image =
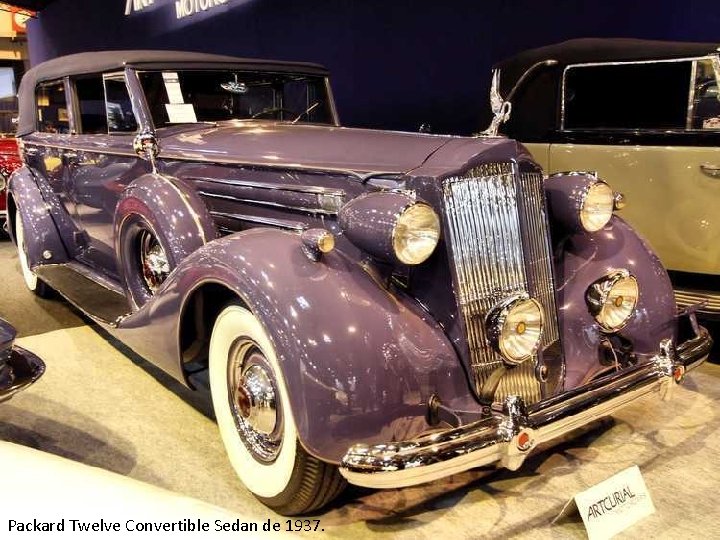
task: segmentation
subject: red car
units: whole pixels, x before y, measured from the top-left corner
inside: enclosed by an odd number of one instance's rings
[[[6,197],[6,187],[8,179],[13,172],[22,165],[21,161],[18,154],[18,149],[16,139],[11,137],[0,137],[0,226],[4,227],[7,218]]]

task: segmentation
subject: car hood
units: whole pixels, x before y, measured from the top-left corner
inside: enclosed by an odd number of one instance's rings
[[[173,127],[158,130],[162,157],[168,159],[179,157],[201,161],[230,162],[259,165],[310,168],[324,170],[347,170],[362,173],[403,173],[418,167],[430,156],[455,137],[423,134],[325,126],[247,121],[239,121],[204,127]]]

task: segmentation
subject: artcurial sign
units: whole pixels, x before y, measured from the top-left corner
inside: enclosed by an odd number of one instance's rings
[[[196,14],[205,12],[220,6],[226,5],[231,0],[174,0],[175,13],[177,19],[182,19]],[[140,12],[145,9],[156,4],[156,0],[126,0],[125,15],[130,15],[134,13]],[[158,0],[159,4],[163,0]],[[168,5],[172,2],[166,2]]]

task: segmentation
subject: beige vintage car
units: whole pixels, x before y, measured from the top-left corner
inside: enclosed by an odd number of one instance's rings
[[[685,306],[702,302],[701,314],[720,316],[720,105],[718,90],[720,64],[718,44],[649,41],[630,39],[577,39],[521,53],[496,65],[491,94],[495,116],[487,134],[500,132],[523,142],[546,172],[592,170],[632,201],[620,214],[648,239],[668,269],[675,288],[678,305]]]

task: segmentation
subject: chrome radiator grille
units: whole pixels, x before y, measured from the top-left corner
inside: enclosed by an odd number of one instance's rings
[[[541,174],[519,174],[515,165],[508,163],[485,164],[470,170],[463,176],[449,178],[442,184],[452,264],[454,268],[459,306],[464,320],[476,388],[479,394],[486,394],[484,387],[493,372],[503,366],[502,359],[488,343],[485,321],[488,312],[501,301],[514,294],[526,292],[543,304],[545,323],[541,345],[542,349],[559,339],[551,264],[552,263]],[[530,403],[540,400],[540,384],[535,375],[535,361],[528,361],[506,373],[502,378],[494,395],[497,400],[511,394],[519,395]]]

